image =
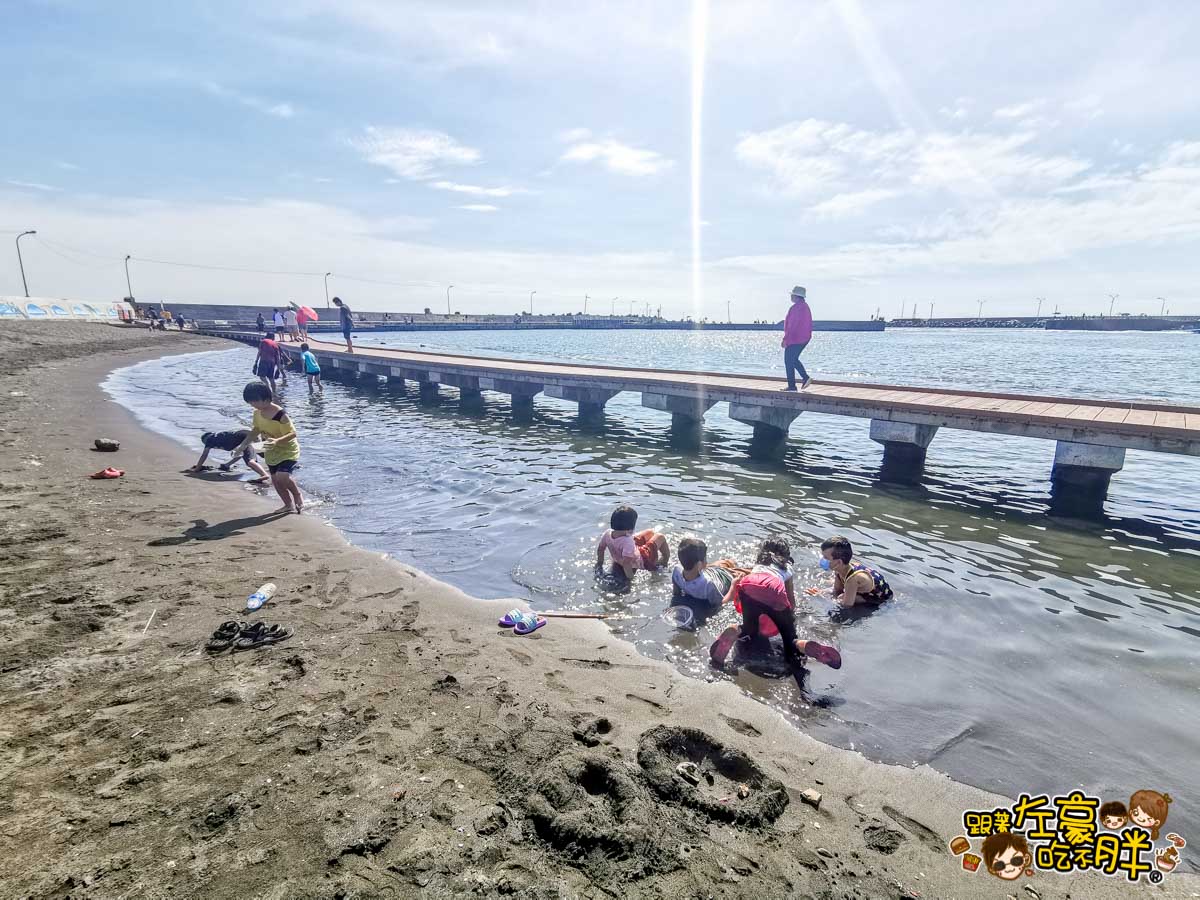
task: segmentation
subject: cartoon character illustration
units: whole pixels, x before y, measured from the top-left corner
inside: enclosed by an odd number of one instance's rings
[[[1131,797],[1128,805],[1129,813],[1129,821],[1148,830],[1153,841],[1157,841],[1159,836],[1159,830],[1167,818],[1168,806],[1172,801],[1171,795],[1150,790],[1141,790],[1134,793]]]
[[[1156,864],[1159,869],[1165,872],[1170,872],[1175,868],[1179,860],[1179,852],[1177,848],[1173,846],[1165,848],[1159,850],[1156,855]]]
[[[1015,880],[1023,874],[1024,868],[1032,862],[1033,858],[1024,835],[1010,832],[997,832],[986,837],[980,851],[987,870],[1002,880]]]
[[[1102,826],[1109,830],[1120,830],[1125,824],[1128,818],[1128,814],[1125,804],[1119,801],[1111,801],[1103,804],[1099,809],[1099,815]]]

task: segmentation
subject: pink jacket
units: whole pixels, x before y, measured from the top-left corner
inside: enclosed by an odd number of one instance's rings
[[[784,330],[783,347],[810,342],[812,337],[812,315],[811,310],[806,301],[793,302],[787,314],[784,324]]]

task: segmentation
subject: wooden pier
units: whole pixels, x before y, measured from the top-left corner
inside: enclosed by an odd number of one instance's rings
[[[777,459],[784,454],[789,426],[804,411],[870,419],[870,438],[883,446],[882,479],[907,483],[920,478],[930,444],[941,427],[1057,441],[1051,477],[1055,510],[1071,514],[1093,514],[1101,509],[1113,474],[1122,469],[1127,449],[1200,456],[1200,408],[1156,404],[821,381],[802,392],[782,392],[782,379],[763,376],[664,370],[477,357],[445,353],[363,347],[347,354],[343,344],[311,339],[309,343],[326,377],[387,379],[392,384],[414,382],[424,403],[438,403],[442,386],[457,388],[461,404],[480,404],[484,390],[510,396],[514,417],[529,417],[536,394],[577,403],[581,423],[602,426],[606,402],[620,392],[640,393],[643,407],[670,414],[673,440],[683,445],[699,443],[704,415],[717,403],[727,402],[730,418],[752,426],[751,456]],[[259,334],[218,334],[257,345]],[[295,355],[296,345],[283,344]]]

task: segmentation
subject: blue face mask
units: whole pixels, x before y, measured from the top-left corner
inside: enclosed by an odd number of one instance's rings
[[[827,558],[821,557],[819,560],[819,565],[821,569],[828,571],[831,569],[831,563]]]

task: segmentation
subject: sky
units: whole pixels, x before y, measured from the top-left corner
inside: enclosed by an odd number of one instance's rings
[[[31,295],[106,300],[126,296],[125,256],[138,300],[324,305],[326,288],[362,309],[445,310],[473,313],[529,310],[552,313],[654,311],[670,317],[779,319],[793,285],[805,285],[817,318],[977,315],[1049,314],[1200,312],[1200,6],[1186,0],[1007,4],[887,0],[538,3],[459,0],[198,0],[185,4],[7,0],[1,34],[0,234],[38,230],[20,242]],[[15,249],[0,249],[0,294],[23,294]]]

